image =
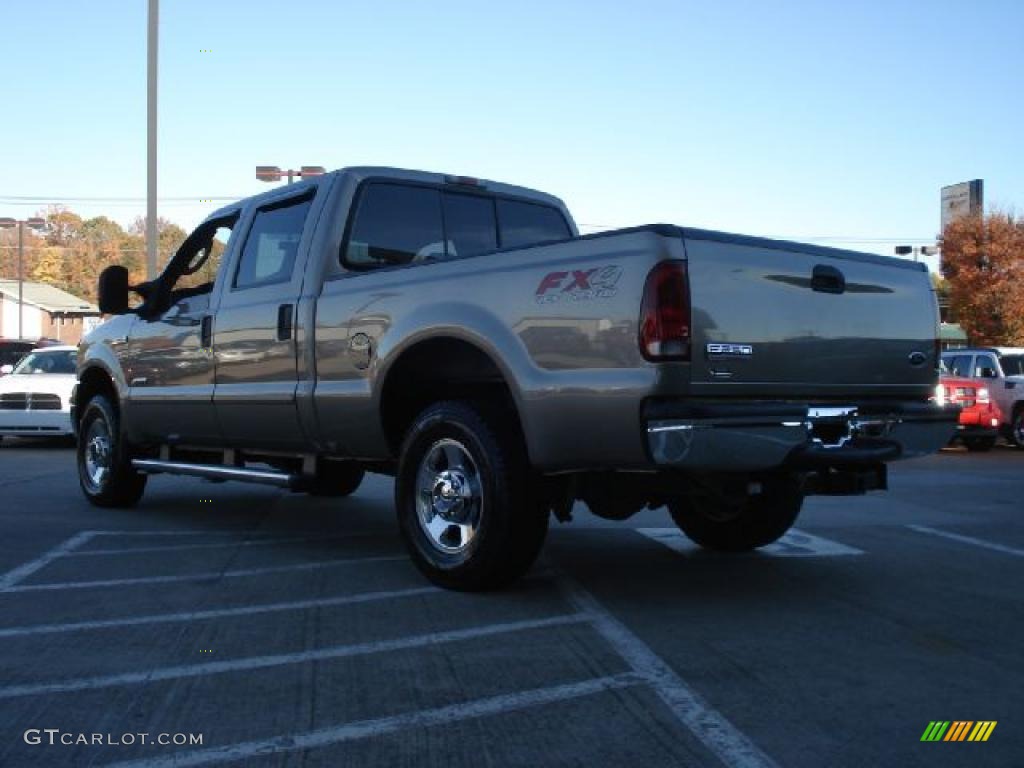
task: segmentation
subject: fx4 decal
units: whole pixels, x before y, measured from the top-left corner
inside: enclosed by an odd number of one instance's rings
[[[535,298],[538,303],[555,303],[563,300],[580,301],[602,298],[610,298],[616,295],[618,282],[622,274],[622,268],[616,264],[606,266],[550,272],[542,278],[535,292]]]

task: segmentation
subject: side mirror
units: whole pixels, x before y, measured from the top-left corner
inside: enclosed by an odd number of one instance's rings
[[[0,376],[4,375],[8,375],[12,373],[14,369],[14,366],[10,364],[5,364],[7,365],[0,366]]]
[[[99,310],[104,314],[121,315],[128,312],[129,304],[129,273],[125,267],[114,265],[106,268],[100,273],[98,284]]]
[[[991,368],[987,367],[982,367],[978,369],[978,377],[982,378],[993,379],[997,377],[995,370]]]

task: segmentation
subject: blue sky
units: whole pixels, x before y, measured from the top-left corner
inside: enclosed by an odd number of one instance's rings
[[[1018,0],[965,2],[705,2],[519,0],[515,3],[468,2],[163,0],[161,6],[160,197],[187,199],[160,204],[160,214],[191,227],[212,207],[201,198],[247,195],[267,188],[254,178],[254,166],[386,164],[487,177],[544,189],[562,197],[587,228],[662,221],[891,252],[889,238],[921,244],[938,231],[940,186],[984,177],[987,203],[1020,210],[1024,203],[1024,43],[1024,4]],[[35,210],[15,196],[43,197],[88,215],[106,212],[125,223],[145,209],[145,0],[3,1],[0,58],[6,108],[0,124],[0,216],[27,216]],[[139,198],[123,204],[78,201],[90,196]]]

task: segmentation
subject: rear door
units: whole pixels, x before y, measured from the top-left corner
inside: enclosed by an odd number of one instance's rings
[[[260,206],[251,214],[244,240],[239,248],[214,322],[214,353],[216,368],[214,405],[226,444],[242,447],[294,449],[308,444],[301,428],[296,407],[297,370],[296,351],[296,305],[301,289],[306,258],[313,227],[316,186],[296,194],[286,195]]]
[[[708,233],[708,237],[687,233],[686,247],[692,300],[693,346],[691,377],[696,393],[786,396],[928,396],[936,380],[935,340],[938,326],[938,311],[928,274],[911,263],[829,249],[798,246]]]

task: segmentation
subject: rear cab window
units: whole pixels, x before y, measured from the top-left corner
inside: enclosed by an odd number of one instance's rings
[[[562,212],[557,209],[546,205],[498,198],[497,207],[501,244],[502,248],[522,247],[542,243],[569,239],[572,234]]]
[[[444,259],[470,257],[504,248],[520,247],[568,239],[573,235],[561,210],[547,205],[497,197],[493,195],[451,191],[437,187],[381,181],[364,182],[358,193],[341,256],[343,265],[355,271]]]

